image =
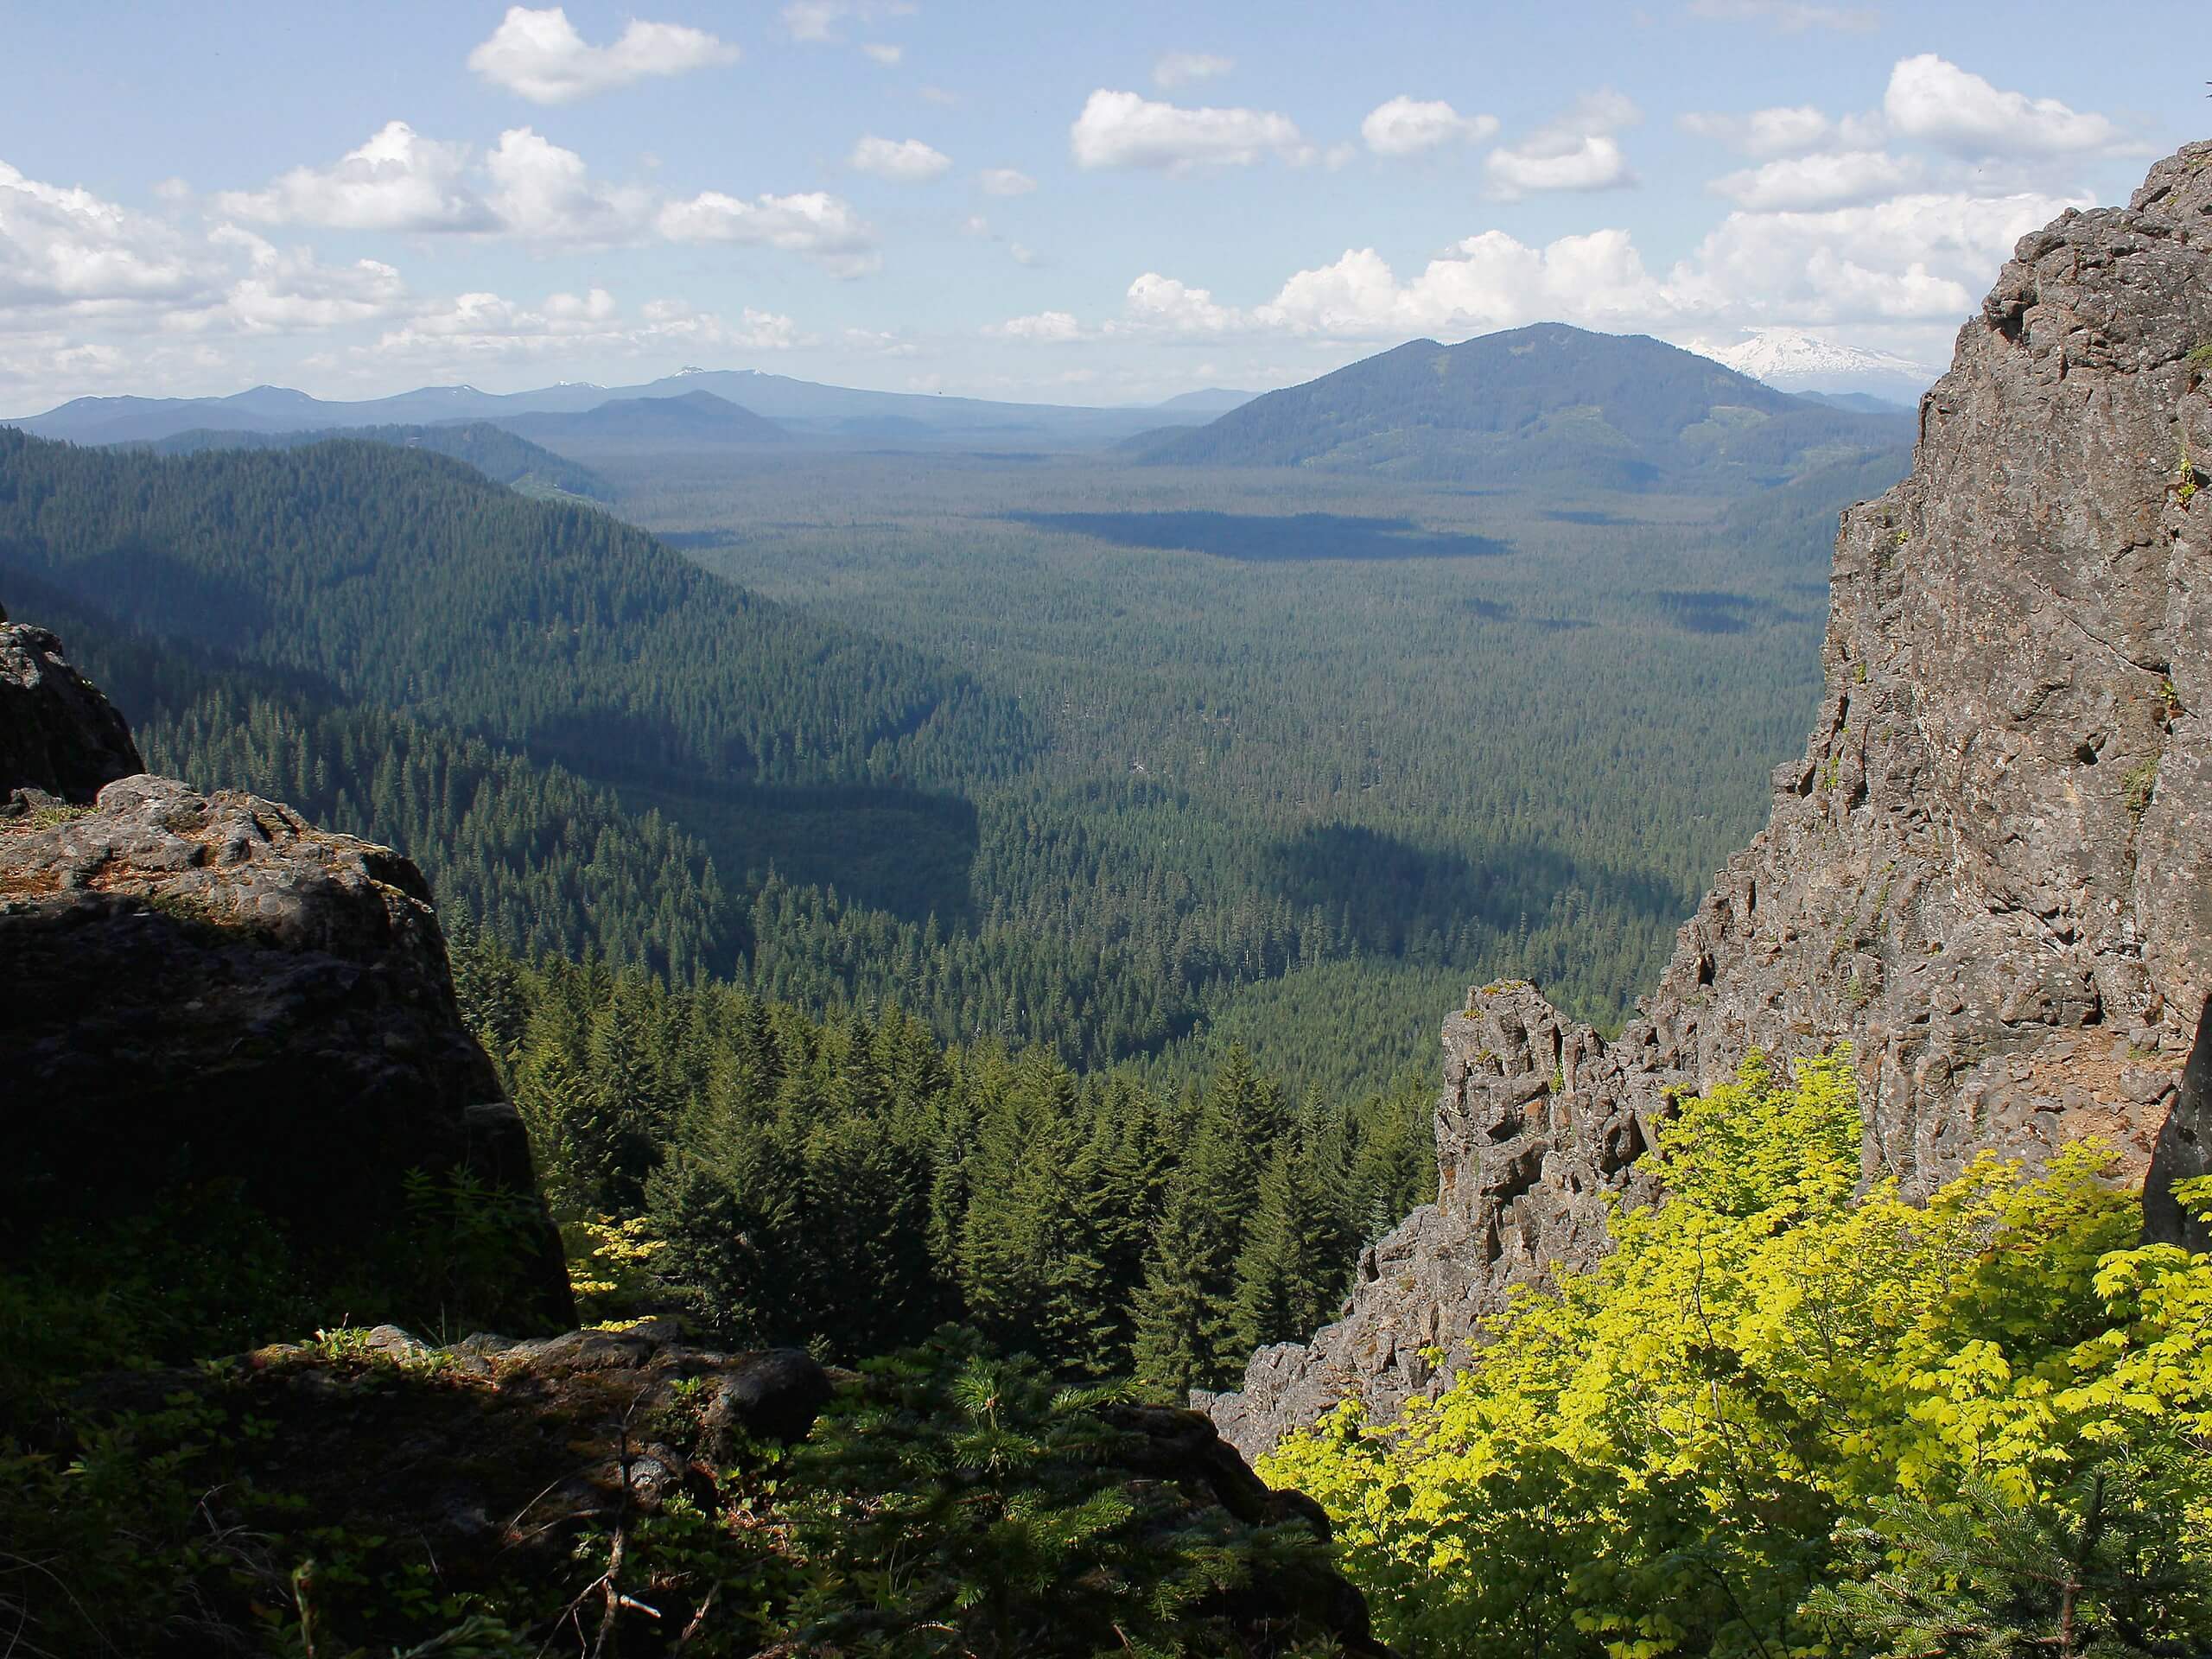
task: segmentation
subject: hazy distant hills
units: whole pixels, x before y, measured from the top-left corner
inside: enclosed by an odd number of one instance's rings
[[[1248,403],[1259,394],[1249,391],[1217,388],[1205,388],[1180,394],[1153,406],[1159,411],[1179,411],[1194,414],[1220,414]]]
[[[494,424],[524,439],[571,439],[645,438],[678,442],[789,444],[793,435],[785,428],[724,398],[702,390],[675,396],[617,399],[582,411],[531,413],[501,417]]]
[[[435,425],[391,425],[283,431],[196,429],[146,443],[145,447],[160,454],[188,454],[223,448],[254,449],[293,448],[339,437],[430,451],[463,461],[494,480],[536,493],[562,493],[605,501],[613,499],[606,482],[585,467],[489,422],[470,422]]]
[[[1808,391],[1796,394],[1817,404],[1860,413],[1896,416],[1914,416],[1917,411],[1913,403],[1895,400],[1862,392],[1835,392]]]
[[[1452,347],[1419,340],[1298,386],[1268,393],[1196,429],[1147,434],[1126,446],[1144,461],[1191,466],[1300,467],[1362,470],[1411,479],[1503,486],[1573,484],[1590,490],[1692,489],[1702,493],[1766,488],[1821,470],[1897,453],[1900,464],[1914,435],[1910,419],[1837,408],[1780,391],[1704,357],[1646,337],[1602,335],[1558,324],[1542,324],[1478,338]]]
[[[957,442],[1001,442],[1079,447],[1110,443],[1169,422],[1205,420],[1210,408],[1109,409],[1007,403],[919,393],[883,392],[826,385],[754,371],[692,370],[638,386],[610,388],[574,382],[505,395],[463,385],[433,387],[359,402],[322,400],[293,390],[267,385],[224,397],[153,398],[130,396],[77,398],[44,413],[8,422],[36,435],[92,444],[156,441],[192,430],[300,430],[484,420],[509,423],[518,416],[588,412],[614,404],[708,393],[801,435],[831,441],[890,435]]]

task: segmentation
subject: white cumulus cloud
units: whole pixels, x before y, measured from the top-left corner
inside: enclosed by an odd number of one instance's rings
[[[1921,169],[1914,161],[1877,151],[1854,150],[1783,158],[1716,179],[1707,188],[1747,210],[1764,212],[1821,208],[1870,201],[1897,194],[1915,181]]]
[[[652,210],[649,195],[641,189],[607,185],[591,179],[582,157],[524,127],[506,130],[485,162],[493,188],[489,203],[504,230],[532,241],[605,245],[633,238],[649,225]]]
[[[2110,150],[2123,148],[2123,134],[2103,115],[2076,111],[2054,98],[2031,99],[2019,92],[2005,91],[1935,54],[1925,54],[1899,60],[1893,68],[1884,101],[1884,111],[1895,130],[1914,138],[1970,156],[2025,153],[2044,156]]]
[[[279,175],[264,191],[221,193],[215,200],[225,214],[264,221],[299,223],[342,230],[415,232],[484,231],[495,227],[493,215],[480,197],[463,181],[470,157],[467,145],[427,139],[402,120],[391,120],[360,146],[327,168],[296,167]]]
[[[1430,262],[1420,274],[1402,284],[1375,249],[1349,250],[1332,265],[1296,273],[1255,316],[1264,323],[1298,334],[1351,338],[1470,333],[1549,319],[1604,327],[1640,324],[1669,309],[1662,285],[1649,275],[1627,232],[1611,229],[1559,238],[1542,247],[1531,246],[1498,231],[1467,238]]]
[[[1077,164],[1087,168],[1132,167],[1180,170],[1200,165],[1249,165],[1272,155],[1302,160],[1308,151],[1294,124],[1283,114],[1239,108],[1187,108],[1147,99],[1135,92],[1094,90],[1071,130],[1071,149]]]
[[[1164,54],[1154,63],[1153,79],[1156,86],[1165,89],[1225,75],[1234,69],[1234,60],[1220,55],[1198,52],[1175,51]]]
[[[978,181],[985,192],[994,196],[1008,197],[1028,194],[1037,189],[1037,180],[1012,167],[982,170],[978,175]]]
[[[559,6],[540,10],[512,5],[493,33],[470,53],[467,66],[484,79],[535,103],[561,105],[652,78],[670,76],[738,60],[739,50],[707,32],[683,25],[631,20],[613,44],[598,48],[587,43]]]
[[[1828,147],[1837,137],[1838,124],[1814,105],[1770,107],[1744,115],[1696,111],[1677,117],[1677,124],[1683,131],[1723,143],[1758,159],[1802,153]]]
[[[1071,343],[1085,338],[1085,332],[1073,314],[1053,310],[1014,318],[985,329],[986,334],[1000,338],[1038,343]]]
[[[1641,119],[1641,112],[1630,99],[1607,88],[1582,97],[1558,118],[1533,131],[1517,145],[1499,147],[1485,157],[1485,171],[1494,194],[1508,199],[1547,191],[1591,191],[1630,185],[1636,181],[1615,134]]]
[[[1268,330],[1320,340],[1391,341],[1426,335],[1450,338],[1548,320],[1610,331],[1639,330],[1690,339],[1749,327],[1872,328],[1933,355],[2022,234],[2079,202],[2030,193],[1999,197],[1923,192],[1815,211],[1733,211],[1686,257],[1664,272],[1648,268],[1629,231],[1611,227],[1532,245],[1496,230],[1465,238],[1402,278],[1376,248],[1349,249],[1334,263],[1293,273],[1269,301],[1242,310],[1172,277],[1147,271],[1128,290],[1130,322],[1193,334]]]
[[[895,183],[923,183],[939,178],[952,166],[950,157],[918,139],[893,141],[870,135],[859,140],[848,158],[848,165],[855,169]]]
[[[711,190],[685,200],[667,202],[660,210],[656,221],[660,233],[672,242],[723,243],[764,245],[815,257],[838,276],[862,276],[880,267],[874,230],[842,199],[819,192],[780,196],[764,194],[749,200]]]
[[[367,257],[338,267],[323,264],[306,248],[281,249],[244,228],[225,225],[210,232],[210,243],[236,250],[246,258],[246,271],[229,289],[219,310],[193,320],[206,326],[226,322],[246,333],[313,333],[388,318],[403,309],[408,298],[405,286],[395,267]]]
[[[905,48],[898,44],[872,41],[861,43],[861,51],[875,62],[887,67],[895,66],[902,60]]]
[[[2090,204],[2035,193],[1983,197],[1953,192],[1919,192],[1872,203],[1813,212],[1731,213],[1669,279],[1676,302],[1686,312],[1712,314],[1745,323],[1821,324],[1877,320],[1955,325],[1989,283],[2018,238],[2071,207]]]
[[[789,350],[806,342],[792,317],[747,307],[734,324],[716,314],[698,310],[684,301],[657,298],[642,307],[643,327],[634,332],[639,346],[683,343],[718,348],[753,352]]]
[[[29,178],[11,165],[0,162],[0,308],[187,303],[208,298],[220,286],[221,271],[171,227],[77,188],[57,187]]]
[[[1249,326],[1249,320],[1235,309],[1218,304],[1207,289],[1189,286],[1179,280],[1148,271],[1134,281],[1124,297],[1127,312],[1133,320],[1180,334],[1220,334]]]
[[[1454,140],[1475,143],[1494,135],[1499,124],[1494,117],[1485,114],[1462,116],[1445,100],[1420,101],[1402,94],[1376,107],[1365,117],[1361,124],[1361,135],[1370,151],[1382,156],[1405,156],[1429,151]]]

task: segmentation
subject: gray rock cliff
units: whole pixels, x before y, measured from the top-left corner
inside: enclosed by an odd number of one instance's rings
[[[1476,1323],[1556,1263],[1586,1264],[1605,1247],[1605,1196],[1649,1197],[1653,1181],[1638,1164],[1676,1093],[1725,1082],[1751,1049],[1794,1058],[1847,1039],[1857,1054],[1866,1122],[1863,1166],[1923,1193],[1986,1147],[2033,1161],[2088,1134],[2114,1145],[2156,1232],[2185,1230],[2164,1187],[2212,1157],[2212,143],[2193,144],[2157,165],[2126,207],[2068,214],[2022,240],[1921,410],[1913,474],[1885,496],[1845,513],[1834,556],[1823,706],[1803,758],[1777,770],[1770,823],[1718,877],[1635,1020],[1611,1044],[1563,1018],[1525,982],[1481,987],[1444,1026],[1445,1086],[1437,1113],[1440,1196],[1364,1255],[1344,1317],[1305,1345],[1282,1344],[1254,1357],[1241,1390],[1199,1402],[1249,1456],[1351,1392],[1386,1415],[1440,1381],[1421,1350],[1441,1348],[1459,1364]]]

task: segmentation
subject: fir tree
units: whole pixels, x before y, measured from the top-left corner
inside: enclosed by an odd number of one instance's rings
[[[1257,1078],[1242,1046],[1233,1048],[1202,1108],[1195,1140],[1171,1185],[1145,1281],[1136,1304],[1135,1365],[1141,1382],[1174,1395],[1221,1385],[1241,1370],[1243,1361],[1231,1312],[1237,1255],[1253,1203],[1261,1149],[1257,1137],[1281,1117],[1281,1095]]]

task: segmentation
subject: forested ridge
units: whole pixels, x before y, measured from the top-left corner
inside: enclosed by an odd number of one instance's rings
[[[609,493],[604,482],[585,467],[536,444],[499,425],[481,420],[432,424],[397,424],[296,431],[270,431],[197,429],[143,443],[152,453],[166,455],[188,454],[212,449],[289,449],[341,438],[430,451],[462,461],[494,480],[534,493],[560,493],[602,500]]]
[[[706,780],[769,784],[985,776],[1018,765],[1031,740],[1017,710],[917,655],[814,623],[698,572],[622,522],[587,507],[525,500],[452,459],[353,439],[276,452],[209,451],[179,458],[83,450],[0,431],[0,558],[103,604],[122,622],[326,677],[342,696],[436,716],[596,772],[651,777],[673,769]]]

